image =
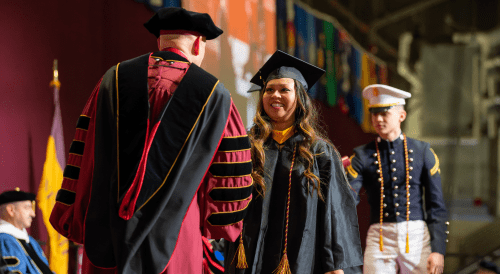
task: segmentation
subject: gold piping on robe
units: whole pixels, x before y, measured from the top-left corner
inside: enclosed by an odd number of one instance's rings
[[[247,198],[249,201],[245,207],[239,210],[223,212],[215,212],[210,214],[209,218],[213,215],[226,214],[231,213],[240,212],[244,210],[246,210],[250,203],[252,198],[250,197]],[[220,225],[214,225],[209,222],[207,217],[207,223],[211,225],[212,226],[228,226],[233,225],[242,221],[243,219],[240,220],[236,222],[230,224]]]

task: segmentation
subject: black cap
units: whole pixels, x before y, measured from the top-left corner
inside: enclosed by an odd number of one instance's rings
[[[257,85],[253,83],[251,83],[251,85],[249,89],[248,88],[247,93],[253,92],[255,91],[259,91],[263,88],[259,85]]]
[[[34,201],[36,197],[36,195],[32,193],[17,190],[13,190],[11,191],[7,191],[0,194],[0,205],[8,203],[11,203],[21,201],[25,201],[29,200],[30,201]]]
[[[148,31],[155,35],[158,39],[161,30],[176,30],[195,31],[206,37],[207,40],[215,39],[224,32],[216,26],[209,15],[205,13],[199,13],[190,11],[177,7],[168,7],[160,9],[144,25]]]
[[[279,50],[277,50],[260,69],[255,76],[251,79],[251,83],[262,86],[268,81],[273,79],[290,78],[299,81],[304,87],[307,92],[319,79],[326,71],[310,64],[304,61]]]

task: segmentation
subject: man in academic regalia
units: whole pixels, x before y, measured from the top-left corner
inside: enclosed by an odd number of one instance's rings
[[[50,220],[55,229],[72,241],[84,244],[85,254],[94,266],[113,269],[119,273],[194,273],[223,272],[223,268],[217,263],[207,239],[225,239],[233,242],[239,235],[252,191],[250,143],[241,119],[228,90],[213,76],[199,67],[204,57],[206,41],[218,37],[223,31],[215,26],[209,15],[193,12],[180,8],[162,8],[144,26],[157,37],[160,51],[149,53],[120,63],[109,69],[98,83],[77,123],[76,135],[70,149],[70,156],[64,172],[63,184],[57,196]]]
[[[26,229],[31,226],[32,220],[35,216],[34,208],[35,194],[17,190],[3,192],[0,196],[0,253],[5,265],[0,268],[1,273],[34,273],[53,274],[49,268],[48,262],[40,246],[35,239],[28,235]]]
[[[379,135],[377,139],[365,145],[355,148],[351,160],[351,165],[347,167],[347,174],[358,202],[361,186],[366,190],[371,210],[370,215],[371,226],[368,231],[364,256],[364,273],[426,273],[439,274],[443,272],[447,229],[447,213],[443,197],[438,157],[428,143],[409,138],[401,131],[401,123],[406,119],[405,99],[411,97],[410,93],[385,85],[376,84],[366,87],[363,91],[363,97],[369,100],[369,108],[372,124]]]

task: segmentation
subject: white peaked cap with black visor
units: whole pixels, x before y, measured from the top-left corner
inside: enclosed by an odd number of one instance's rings
[[[362,92],[363,97],[369,101],[369,105],[368,108],[371,113],[376,113],[388,111],[391,108],[398,105],[405,105],[405,99],[410,98],[411,94],[410,93],[387,85],[379,84],[374,84],[366,87]]]

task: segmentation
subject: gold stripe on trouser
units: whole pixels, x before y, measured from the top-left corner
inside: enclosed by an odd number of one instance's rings
[[[379,242],[379,224],[372,224],[369,229],[366,241],[366,246],[364,258],[363,274],[369,274],[378,273],[382,274],[401,273],[427,273],[426,266],[428,258],[431,252],[430,241],[430,235],[425,221],[417,220],[419,221],[409,221],[409,228],[410,253],[405,253],[406,241],[406,233],[407,231],[406,222],[394,223],[383,223],[384,251],[380,251]]]

